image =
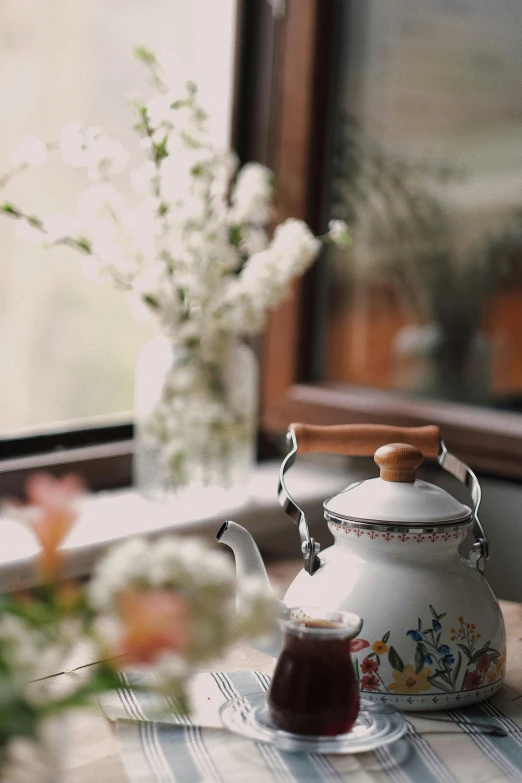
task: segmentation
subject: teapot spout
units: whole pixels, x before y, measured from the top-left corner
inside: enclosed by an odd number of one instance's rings
[[[271,586],[261,554],[251,534],[243,527],[232,521],[228,520],[221,526],[216,535],[216,541],[226,544],[233,550],[236,564],[236,578],[237,588],[236,605],[239,611],[249,599],[248,594],[243,596],[243,585],[247,591],[249,582],[254,578],[268,591],[272,592]],[[257,639],[252,643],[255,648],[269,655],[276,656],[280,653],[282,642],[281,632],[277,632],[269,638]],[[285,603],[278,601],[280,613],[285,607]]]
[[[232,521],[228,520],[223,523],[216,535],[216,540],[227,545],[233,550],[236,564],[236,575],[238,587],[238,605],[241,598],[241,586],[247,578],[256,577],[266,587],[267,591],[272,591],[264,563],[258,548],[251,534],[243,527]]]

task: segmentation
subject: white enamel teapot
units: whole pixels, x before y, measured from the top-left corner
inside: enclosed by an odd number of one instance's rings
[[[352,641],[352,653],[360,689],[367,700],[392,704],[402,710],[434,710],[461,707],[491,697],[502,685],[506,660],[504,623],[498,603],[483,574],[489,545],[477,515],[481,489],[473,472],[446,449],[437,426],[410,428],[368,425],[318,426],[292,424],[288,431],[289,452],[281,466],[278,495],[280,503],[297,525],[305,564],[283,597],[287,607],[307,605],[355,612],[364,622],[358,637]],[[380,477],[354,483],[324,503],[324,516],[335,539],[333,545],[323,551],[310,535],[305,515],[286,489],[285,477],[297,454],[320,452],[374,457],[380,468]],[[242,584],[249,575],[268,580],[260,553],[248,531],[230,520],[221,526],[216,538],[232,547],[236,560],[239,604],[242,599]],[[423,457],[436,457],[440,466],[469,488],[473,507],[463,505],[444,490],[414,477]],[[470,529],[476,541],[466,557],[457,551]],[[277,656],[279,642],[276,638],[265,651]]]

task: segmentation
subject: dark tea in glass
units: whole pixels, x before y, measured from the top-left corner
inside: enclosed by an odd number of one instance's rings
[[[359,631],[361,624],[360,618],[351,613],[336,611],[331,612],[309,607],[300,607],[288,610],[288,617],[281,622],[284,634],[283,649],[277,662],[268,695],[267,703],[270,720],[279,729],[296,734],[330,736],[346,733],[351,730],[359,711],[359,691],[350,654],[350,641]]]

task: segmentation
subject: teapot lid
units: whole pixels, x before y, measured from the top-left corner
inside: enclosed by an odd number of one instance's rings
[[[461,522],[471,519],[471,509],[458,501],[443,489],[415,477],[415,469],[422,463],[422,452],[414,447],[406,444],[393,443],[377,449],[374,459],[380,468],[380,477],[363,481],[352,485],[339,494],[326,500],[324,504],[325,513],[331,520],[404,524],[410,526],[431,526]]]

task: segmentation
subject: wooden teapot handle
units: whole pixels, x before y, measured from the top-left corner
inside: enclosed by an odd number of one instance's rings
[[[424,457],[437,457],[440,450],[440,430],[438,426],[432,425],[417,427],[402,427],[370,424],[362,425],[355,424],[326,426],[310,425],[299,423],[294,423],[288,428],[294,432],[299,453],[303,454],[315,452],[356,456],[373,456],[376,450],[381,446],[392,443],[404,443],[418,448],[422,453]]]

